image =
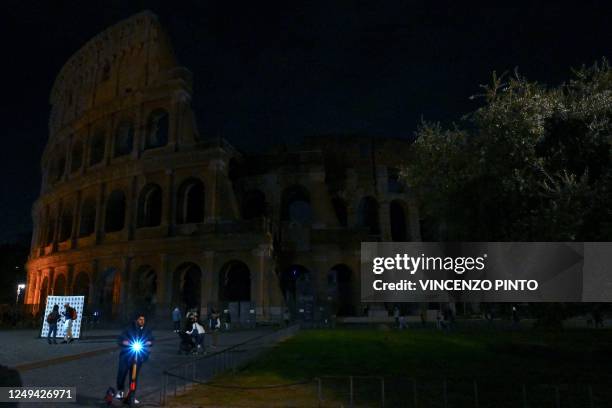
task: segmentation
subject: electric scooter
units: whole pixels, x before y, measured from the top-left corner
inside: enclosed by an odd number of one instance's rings
[[[130,352],[133,357],[132,365],[130,370],[129,385],[128,393],[126,395],[123,401],[125,404],[130,405],[134,404],[135,394],[137,384],[136,383],[137,374],[138,366],[138,360],[141,354],[146,346],[146,343],[144,343],[139,339],[134,339],[129,343]]]
[[[138,372],[138,366],[139,358],[141,358],[141,354],[148,345],[147,342],[144,342],[140,339],[131,339],[128,345],[130,355],[132,359],[131,364],[129,380],[129,386],[127,394],[123,397],[122,402],[128,405],[133,405],[135,401],[135,393],[137,384],[136,380]],[[117,392],[113,387],[109,387],[107,391],[104,399],[107,405],[112,405]]]

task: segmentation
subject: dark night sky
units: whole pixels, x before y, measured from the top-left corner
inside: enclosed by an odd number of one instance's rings
[[[108,26],[145,8],[155,12],[169,33],[180,62],[194,73],[195,87],[193,103],[203,135],[224,137],[240,148],[250,150],[275,143],[293,143],[308,135],[332,133],[358,133],[376,136],[411,137],[420,118],[448,123],[479,106],[468,97],[479,92],[479,84],[487,82],[493,69],[502,72],[516,68],[528,78],[555,85],[569,77],[571,68],[610,55],[611,33],[607,2],[574,2],[570,9],[556,3],[529,2],[467,7],[464,2],[428,1],[311,2],[306,6],[291,1],[274,8],[267,2],[189,1],[126,2],[117,0],[101,2],[67,1],[11,1],[3,3],[3,52],[2,171],[0,242],[11,241],[31,232],[30,207],[40,191],[40,157],[47,139],[48,95],[56,74],[67,59],[89,39]]]

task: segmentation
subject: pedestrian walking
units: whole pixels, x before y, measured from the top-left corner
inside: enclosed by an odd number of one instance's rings
[[[63,314],[65,321],[64,326],[65,324],[65,330],[64,341],[62,341],[62,344],[71,343],[74,341],[72,330],[74,320],[76,320],[77,316],[76,310],[67,303],[64,305],[65,309]]]
[[[399,318],[399,329],[402,330],[406,329],[407,327],[406,320],[406,316],[402,313]]]
[[[174,330],[175,333],[179,333],[180,329],[181,313],[181,312],[178,306],[176,306],[173,311],[172,314],[172,318],[173,322]]]
[[[212,348],[216,348],[218,344],[218,332],[221,325],[219,317],[219,314],[213,309],[212,308],[208,321],[208,326],[212,336]]]
[[[224,312],[224,320],[225,330],[228,331],[230,330],[231,324],[231,314],[229,310],[230,309],[225,309]]]
[[[399,323],[400,311],[397,305],[395,307],[394,305],[393,313],[395,325],[396,328],[399,328]]]
[[[54,305],[51,313],[47,317],[47,322],[49,327],[48,331],[47,340],[49,344],[57,344],[56,338],[57,334],[57,324],[61,317],[59,311],[59,305]]]

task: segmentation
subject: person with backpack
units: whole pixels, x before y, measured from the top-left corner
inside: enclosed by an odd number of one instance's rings
[[[57,344],[56,338],[57,334],[57,325],[60,318],[59,307],[56,303],[53,308],[51,313],[47,317],[47,322],[49,327],[47,339],[49,344]]]
[[[64,341],[62,341],[62,344],[73,343],[74,339],[72,335],[72,331],[73,321],[77,319],[77,314],[76,309],[72,308],[67,302],[64,306],[65,306],[65,310],[63,313],[65,320],[65,332]]]

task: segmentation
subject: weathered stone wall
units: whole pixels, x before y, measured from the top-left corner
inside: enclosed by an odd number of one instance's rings
[[[168,40],[154,15],[145,11],[100,33],[69,59],[58,76],[51,95],[50,137],[41,161],[43,180],[41,194],[33,206],[34,231],[28,268],[27,304],[38,305],[49,294],[85,294],[90,309],[98,308],[117,317],[125,317],[136,308],[147,307],[166,316],[172,305],[183,304],[196,295],[199,308],[224,307],[229,299],[221,299],[227,288],[240,292],[237,276],[250,282],[248,295],[239,295],[252,302],[259,319],[278,319],[287,304],[287,290],[296,292],[295,283],[287,285],[287,271],[306,270],[315,301],[332,314],[340,291],[343,304],[359,314],[359,245],[362,240],[393,240],[389,207],[395,202],[395,213],[404,211],[404,225],[398,230],[411,240],[419,240],[417,207],[407,190],[392,180],[399,165],[407,160],[409,144],[398,140],[358,138],[316,138],[298,150],[259,155],[244,155],[223,139],[207,140],[200,137],[190,105],[192,88],[190,71],[177,65]]]

